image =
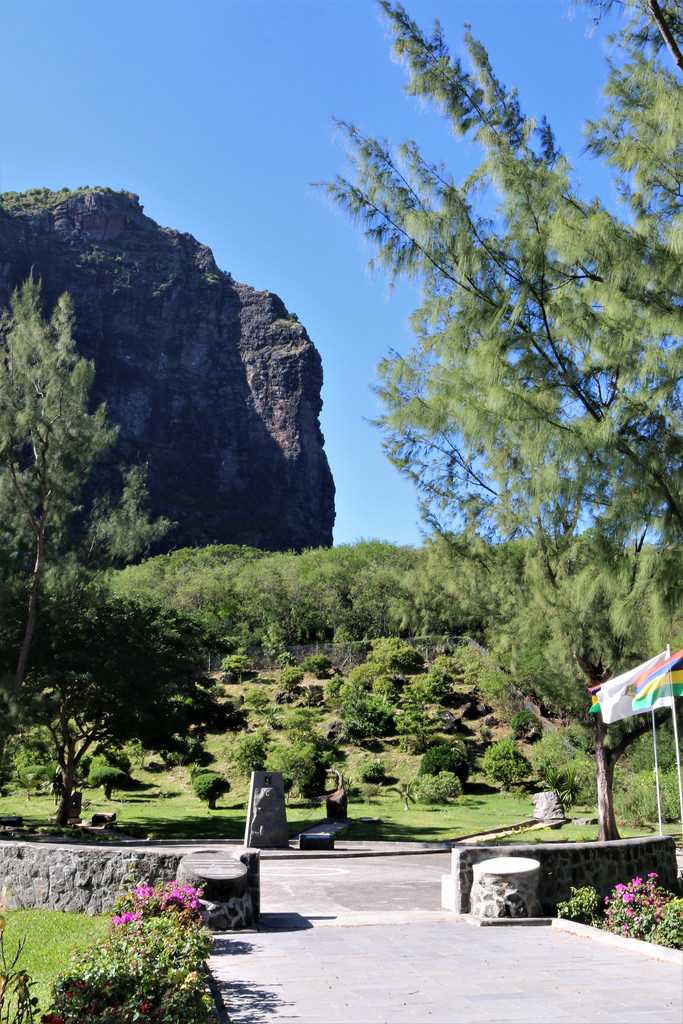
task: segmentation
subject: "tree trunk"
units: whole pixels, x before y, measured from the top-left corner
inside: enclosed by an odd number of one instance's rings
[[[208,808],[212,810],[216,810],[216,802],[217,798],[213,797],[210,797],[208,801]]]
[[[75,787],[75,772],[74,753],[73,749],[67,749],[64,756],[64,764],[62,768],[62,783],[56,815],[56,824],[61,827],[67,827],[72,807],[73,796]]]
[[[44,549],[45,541],[44,528],[41,523],[36,536],[36,556],[33,569],[26,624],[15,675],[15,685],[18,689],[25,676],[31,647],[36,626],[38,601],[44,560]]]
[[[599,831],[599,840],[604,841],[612,841],[620,838],[613,806],[613,786],[614,764],[611,750],[607,747],[605,742],[607,733],[606,727],[599,716],[595,714],[594,719],[596,733],[595,746]]]

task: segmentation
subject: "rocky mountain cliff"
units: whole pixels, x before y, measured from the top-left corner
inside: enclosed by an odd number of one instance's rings
[[[147,463],[153,514],[164,514],[177,524],[164,543],[166,547],[226,542],[278,549],[330,545],[334,518],[334,485],[324,450],[320,423],[322,372],[320,356],[301,325],[277,296],[239,283],[217,267],[211,250],[187,234],[164,228],[145,215],[137,195],[100,188],[84,188],[73,192],[40,190],[0,195],[0,307],[7,304],[12,288],[32,271],[41,276],[47,310],[62,291],[69,291],[75,303],[78,349],[96,364],[95,401],[106,401],[110,417],[121,428],[116,463]]]

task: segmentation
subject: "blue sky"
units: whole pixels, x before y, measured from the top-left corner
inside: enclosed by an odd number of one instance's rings
[[[162,224],[190,232],[213,249],[218,264],[239,280],[277,292],[302,321],[322,355],[325,374],[323,428],[337,490],[336,544],[372,536],[403,543],[419,543],[421,532],[414,490],[384,458],[380,432],[369,422],[380,410],[372,388],[376,363],[391,349],[406,350],[412,342],[407,318],[419,298],[413,286],[401,284],[391,291],[383,277],[366,270],[370,253],[359,232],[310,185],[345,170],[344,151],[331,123],[336,116],[393,142],[414,137],[432,159],[447,161],[456,176],[471,163],[466,147],[450,135],[437,114],[403,94],[404,71],[392,61],[386,27],[373,0],[151,0],[110,3],[4,0],[0,14],[0,94],[3,98],[0,191],[99,184],[138,192],[148,214]],[[439,16],[454,51],[460,49],[464,22],[487,45],[499,78],[518,87],[527,112],[548,115],[586,190],[612,201],[605,173],[582,155],[582,121],[599,115],[605,70],[603,31],[591,35],[588,13],[568,0],[406,0],[410,14],[427,27]]]

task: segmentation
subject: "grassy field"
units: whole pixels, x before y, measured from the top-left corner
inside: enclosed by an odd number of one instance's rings
[[[18,967],[27,970],[36,983],[33,993],[39,1000],[42,1011],[48,1008],[51,985],[55,978],[67,965],[69,954],[76,949],[84,947],[105,935],[109,922],[109,917],[89,917],[81,914],[39,910],[3,911],[6,926],[4,932],[6,956],[11,959],[21,941],[26,940]]]

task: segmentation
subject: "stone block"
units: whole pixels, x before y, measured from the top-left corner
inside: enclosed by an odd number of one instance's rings
[[[299,850],[333,850],[335,845],[335,838],[333,833],[318,833],[308,834],[304,833],[299,836]]]
[[[565,819],[565,815],[563,807],[557,794],[553,791],[545,791],[533,795],[534,813],[534,817],[540,821],[561,821]]]

